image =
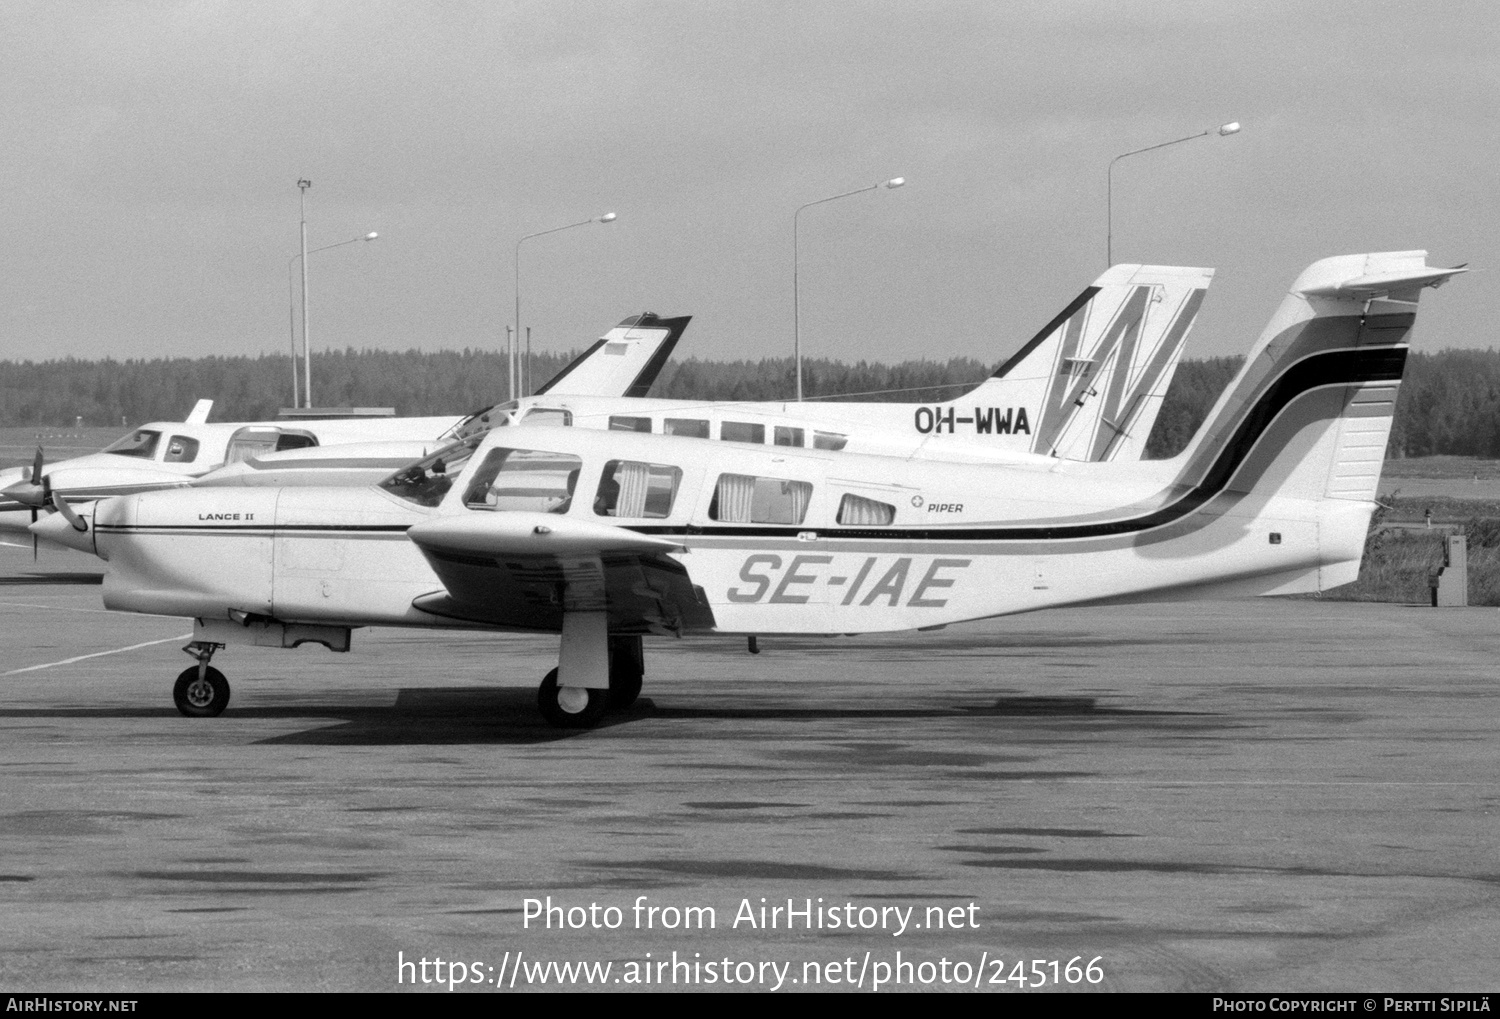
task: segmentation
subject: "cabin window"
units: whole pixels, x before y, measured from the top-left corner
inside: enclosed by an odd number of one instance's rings
[[[841,500],[837,515],[837,523],[841,525],[858,526],[887,526],[893,522],[896,510],[895,506],[864,497],[848,494],[844,494]]]
[[[593,507],[596,515],[626,518],[665,518],[670,514],[682,474],[681,470],[673,466],[629,461],[613,460],[605,464]]]
[[[844,449],[848,440],[847,435],[820,431],[814,431],[814,448],[835,451]]]
[[[813,486],[806,482],[730,474],[721,474],[709,509],[709,518],[723,522],[782,524],[801,524],[806,514]]]
[[[648,433],[652,433],[652,419],[648,417],[618,416],[609,416],[609,430]]]
[[[568,512],[581,468],[581,459],[574,455],[525,449],[495,448],[489,452],[475,474],[464,495],[464,504],[471,509],[557,513]]]
[[[774,444],[780,446],[803,447],[805,443],[805,436],[804,429],[784,426],[776,426],[774,430]]]
[[[765,438],[765,426],[760,424],[725,421],[720,424],[720,440],[729,441],[764,444]]]
[[[525,426],[547,426],[564,427],[571,426],[573,422],[571,410],[557,408],[531,408],[521,423]]]
[[[709,422],[705,419],[693,419],[665,418],[664,423],[664,434],[707,439],[709,435]]]
[[[153,459],[161,437],[161,432],[144,429],[140,429],[118,440],[106,448],[103,452],[124,456],[146,459]]]
[[[165,463],[191,463],[195,461],[200,447],[199,441],[185,436],[175,435],[170,438],[164,459]]]
[[[423,506],[432,507],[438,506],[483,439],[481,434],[443,448],[430,456],[401,470],[379,483],[379,487],[399,497]]]

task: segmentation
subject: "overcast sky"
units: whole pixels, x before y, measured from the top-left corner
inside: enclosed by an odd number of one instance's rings
[[[787,355],[792,347],[792,225],[798,205],[899,175],[910,183],[813,208],[802,215],[802,332],[806,353],[855,360],[967,355],[994,363],[1021,343],[1105,268],[1105,168],[1118,153],[1239,120],[1245,129],[1122,160],[1115,174],[1115,260],[1218,268],[1188,356],[1242,352],[1299,270],[1321,255],[1426,247],[1434,264],[1473,263],[1479,271],[1426,298],[1415,349],[1491,345],[1500,255],[1500,4],[1400,2],[858,3],[307,2],[67,3],[0,0],[0,359],[279,353],[290,347],[288,261],[298,252],[298,178],[306,177],[311,248],[378,230],[381,239],[310,257],[313,348],[498,348],[513,314],[517,237],[613,210],[619,219],[528,241],[522,249],[522,313],[539,349],[578,348],[635,311],[695,316],[679,354],[719,358]]]

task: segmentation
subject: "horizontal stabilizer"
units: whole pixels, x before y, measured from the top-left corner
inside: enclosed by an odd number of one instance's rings
[[[1425,265],[1425,252],[1404,252],[1381,255],[1379,263],[1356,265],[1345,259],[1329,260],[1336,262],[1335,278],[1316,279],[1296,288],[1299,293],[1308,296],[1332,298],[1367,299],[1438,286],[1454,276],[1469,271],[1464,265],[1448,268],[1432,267]]]

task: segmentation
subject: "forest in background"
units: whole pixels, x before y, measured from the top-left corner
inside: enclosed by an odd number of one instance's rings
[[[268,420],[291,401],[291,365],[287,355],[204,359],[0,361],[0,426],[70,426],[80,417],[85,425],[113,426],[183,418],[199,398],[215,399],[211,420]],[[313,356],[314,395],[317,406],[393,406],[400,415],[462,414],[503,400],[507,375],[504,356],[492,351],[390,352],[349,350]],[[1392,457],[1455,455],[1500,458],[1500,350],[1453,350],[1410,354],[1388,453]],[[902,402],[934,402],[953,398],[990,375],[993,365],[958,357],[945,362],[922,360],[891,364],[804,360],[804,389],[807,397]],[[651,392],[654,397],[703,400],[773,400],[789,398],[795,389],[791,358],[712,362],[691,358],[668,363]],[[1146,448],[1149,457],[1169,456],[1182,449],[1240,364],[1238,356],[1182,361]],[[537,354],[531,376],[540,383],[562,369],[574,354]]]

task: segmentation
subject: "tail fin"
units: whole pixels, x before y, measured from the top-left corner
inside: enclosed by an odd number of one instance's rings
[[[690,316],[662,320],[650,312],[624,320],[539,389],[536,393],[566,396],[645,397],[691,320]]]
[[[1326,588],[1355,579],[1378,484],[1420,291],[1468,270],[1427,267],[1424,250],[1333,257],[1316,262],[1299,276],[1191,446],[1179,458],[1178,490],[1197,492],[1201,500],[1218,495],[1307,500],[1319,503],[1319,542],[1326,566],[1319,586]]]
[[[1031,452],[1084,461],[1139,459],[1213,274],[1213,269],[1125,264],[1110,268],[976,390],[962,398],[962,404],[976,403],[976,417],[992,407],[996,417],[1015,410],[1033,436]],[[1019,422],[1007,415],[1005,422],[1019,431]]]

